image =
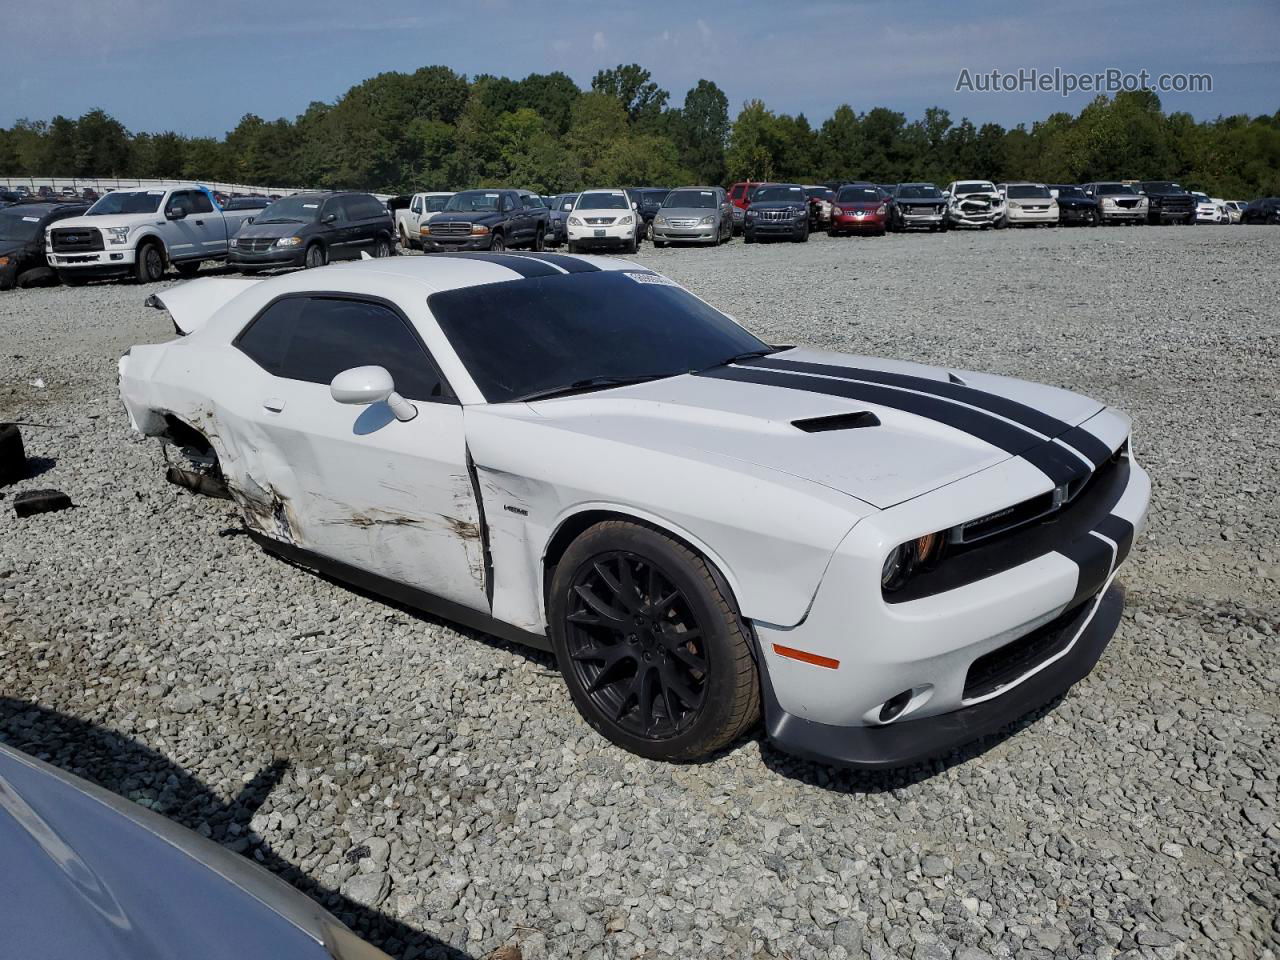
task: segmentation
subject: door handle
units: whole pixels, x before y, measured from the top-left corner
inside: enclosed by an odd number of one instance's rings
[[[202,226],[204,225],[204,221],[202,220],[196,220],[195,222],[197,226]]]
[[[285,401],[277,398],[269,398],[263,401],[263,408],[269,412],[280,413],[285,408]]]

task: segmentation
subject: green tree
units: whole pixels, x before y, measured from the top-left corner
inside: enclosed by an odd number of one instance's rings
[[[650,72],[637,64],[619,65],[613,69],[598,71],[592,81],[592,90],[612,97],[622,105],[632,123],[641,124],[650,123],[658,119],[669,98],[669,93],[652,81]]]
[[[115,177],[127,175],[129,171],[130,137],[123,125],[100,109],[94,109],[81,116],[75,124],[73,138],[73,167],[76,175]]]
[[[686,95],[683,107],[675,117],[674,127],[680,162],[692,172],[692,179],[705,184],[719,184],[724,180],[726,173],[725,153],[730,133],[727,98],[721,89],[712,81],[701,79]]]

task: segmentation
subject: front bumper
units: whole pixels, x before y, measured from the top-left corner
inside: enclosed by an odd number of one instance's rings
[[[302,267],[305,262],[305,248],[301,246],[289,248],[272,248],[259,252],[243,251],[233,247],[229,252],[227,262],[234,267],[257,268],[269,268]]]
[[[708,225],[680,226],[669,224],[660,224],[655,220],[653,227],[653,236],[655,240],[674,242],[707,243],[715,243],[719,238],[720,228],[715,224]]]
[[[1006,206],[1006,218],[1009,225],[1026,225],[1052,223],[1056,224],[1059,220],[1059,211],[1057,207],[1050,207],[1043,210],[1031,210]]]
[[[894,766],[943,751],[1008,722],[1066,688],[1088,672],[1108,638],[1085,632],[1104,630],[1086,610],[1100,598],[1145,524],[1151,487],[1148,475],[1130,456],[1084,500],[1080,512],[1039,528],[1025,560],[986,577],[903,602],[887,603],[879,590],[879,567],[893,545],[945,526],[960,502],[978,511],[998,510],[1009,489],[1032,489],[1044,480],[1033,467],[1017,458],[860,521],[837,549],[803,623],[788,628],[755,623],[768,698],[766,722],[780,747],[812,758],[862,766]],[[1121,414],[1103,410],[1091,431],[1118,446],[1128,424]],[[911,699],[891,723],[880,723],[880,706],[909,690]],[[837,666],[817,666],[786,656],[777,646],[816,655]],[[1014,659],[994,681],[982,672],[1004,657]]]
[[[473,251],[482,251],[490,249],[492,241],[492,234],[482,236],[441,239],[425,236],[419,237],[424,252]]]
[[[1097,214],[1097,208],[1089,206],[1065,206],[1059,205],[1060,221],[1064,223],[1090,223]]]
[[[808,217],[804,215],[798,219],[778,220],[762,220],[758,218],[745,218],[744,223],[744,234],[753,238],[768,237],[797,238],[804,235],[808,227]]]
[[[900,208],[900,221],[905,230],[915,227],[934,227],[942,225],[945,220],[945,214],[931,210],[927,212],[917,212],[908,207]]]
[[[864,213],[833,215],[830,221],[829,230],[836,231],[860,231],[883,232],[887,222],[887,216],[872,211]]]
[[[636,236],[636,228],[634,224],[619,225],[593,226],[589,225],[580,227],[571,225],[566,228],[568,241],[575,244],[608,247],[629,245]]]
[[[56,270],[80,272],[93,276],[107,276],[129,272],[134,266],[136,259],[136,249],[107,250],[81,253],[58,253],[46,250],[47,263]]]
[[[1105,222],[1120,221],[1136,221],[1145,222],[1148,218],[1148,207],[1133,207],[1129,208],[1119,207],[1109,207],[1102,204],[1099,208],[1100,219]]]

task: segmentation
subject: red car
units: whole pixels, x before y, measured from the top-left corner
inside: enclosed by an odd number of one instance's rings
[[[728,198],[733,207],[733,235],[741,234],[744,222],[746,208],[749,206],[750,196],[753,190],[763,184],[758,181],[745,181],[732,184],[728,190]]]
[[[837,189],[827,233],[832,237],[850,233],[870,233],[881,237],[885,233],[888,220],[887,213],[887,203],[874,183],[849,183]]]

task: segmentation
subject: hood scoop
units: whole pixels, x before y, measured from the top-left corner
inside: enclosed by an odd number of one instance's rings
[[[793,426],[807,433],[819,433],[879,426],[881,422],[875,414],[869,411],[857,411],[859,412],[846,413],[801,419],[792,421]]]

